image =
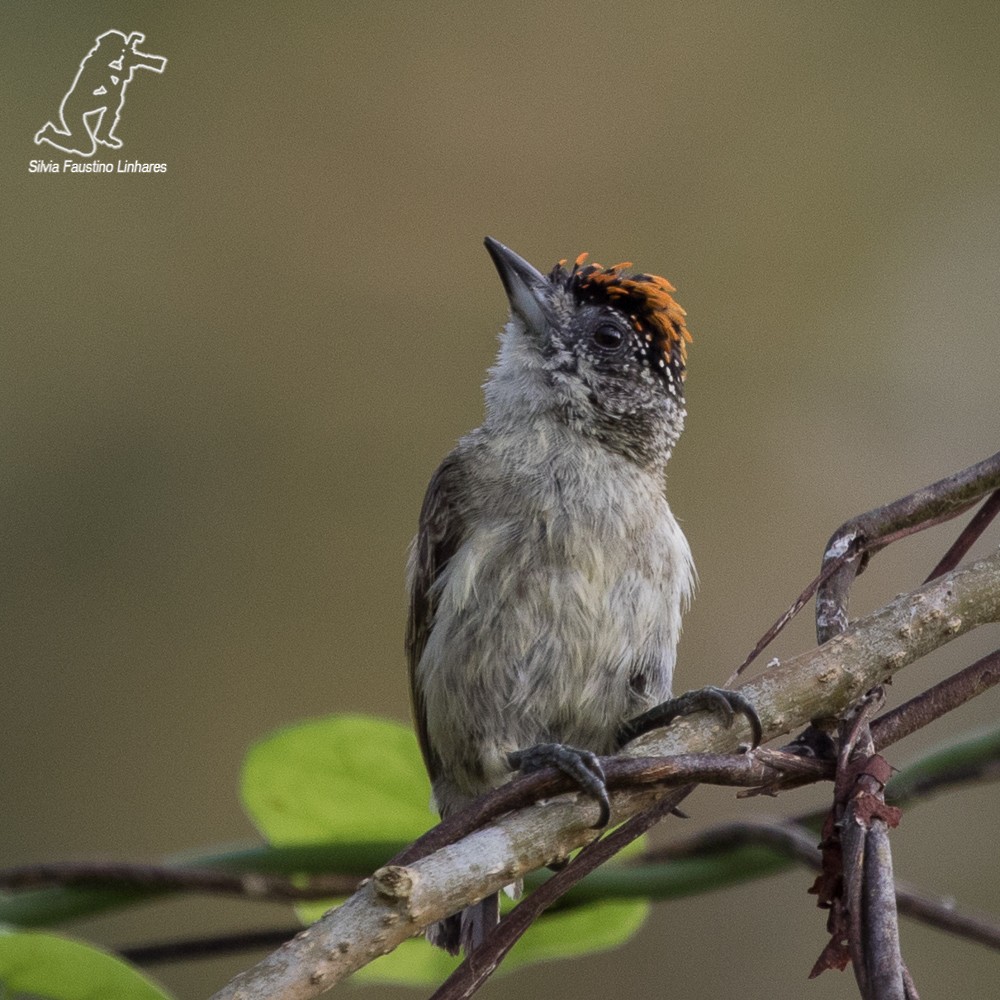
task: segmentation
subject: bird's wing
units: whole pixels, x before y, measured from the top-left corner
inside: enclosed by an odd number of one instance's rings
[[[457,499],[461,478],[460,464],[450,455],[433,475],[424,498],[410,571],[410,603],[406,645],[412,703],[418,738],[427,768],[433,781],[440,769],[437,757],[429,742],[423,694],[417,678],[417,669],[434,621],[439,595],[437,580],[464,540],[465,528]]]

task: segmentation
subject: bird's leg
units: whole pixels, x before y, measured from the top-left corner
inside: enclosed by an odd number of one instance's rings
[[[762,739],[762,726],[755,708],[744,696],[735,691],[711,686],[707,686],[684,694],[660,704],[622,725],[617,732],[618,745],[622,746],[639,736],[654,729],[665,727],[677,718],[701,711],[717,712],[723,716],[727,727],[731,725],[737,714],[744,716],[750,725],[752,736],[752,747],[756,747]]]
[[[535,771],[551,766],[556,768],[575,781],[582,791],[593,796],[598,802],[600,809],[599,821],[593,825],[596,830],[606,826],[610,819],[611,808],[603,770],[599,758],[591,752],[560,743],[543,743],[524,749],[508,753],[508,761],[511,767],[524,773]]]

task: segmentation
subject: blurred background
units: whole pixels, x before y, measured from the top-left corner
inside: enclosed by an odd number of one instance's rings
[[[254,835],[235,794],[241,759],[249,743],[292,720],[346,710],[409,717],[402,649],[405,557],[426,483],[439,460],[482,415],[480,388],[506,314],[505,297],[481,239],[491,233],[544,269],[585,249],[606,265],[625,259],[673,281],[691,326],[688,427],[670,467],[669,497],[692,543],[702,583],[680,648],[679,688],[721,681],[815,573],[827,537],[843,520],[984,458],[999,448],[1000,174],[997,170],[1000,27],[995,3],[639,4],[302,3],[289,6],[43,2],[4,4],[0,40],[6,140],[0,153],[2,341],[0,536],[4,726],[0,827],[3,863],[102,857],[139,860]],[[805,978],[827,935],[802,871],[738,890],[662,907],[623,952],[537,968],[489,984],[484,996],[643,996],[856,997],[851,973]],[[56,111],[94,37],[108,29],[145,32],[144,51],[168,57],[164,74],[137,73],[118,129],[124,158],[168,163],[166,175],[29,174],[29,160],[67,158],[31,138]],[[957,792],[910,811],[892,839],[899,878],[981,910],[1000,912],[994,791]],[[73,926],[71,931],[111,945],[288,921],[285,910],[184,898]],[[903,951],[924,994],[987,995],[1000,969],[993,953],[904,922]],[[859,584],[851,611],[861,614],[919,583],[959,530],[953,523],[883,553]],[[665,839],[724,818],[796,812],[825,802],[828,789],[747,804],[708,788],[687,804],[693,820],[657,831]],[[969,636],[905,672],[888,692],[894,705],[997,645],[995,628]],[[890,751],[894,765],[997,717],[995,691]],[[180,998],[206,996],[256,955],[154,970]],[[808,611],[774,651],[784,655],[813,645]],[[405,1000],[418,992],[368,987],[373,994]]]

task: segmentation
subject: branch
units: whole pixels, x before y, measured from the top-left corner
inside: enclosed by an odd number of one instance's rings
[[[502,817],[492,825],[409,863],[383,866],[346,902],[219,991],[214,1000],[304,1000],[314,997],[428,925],[537,868],[565,856],[594,839],[599,806],[591,800],[573,795],[560,797]],[[767,740],[781,736],[820,716],[834,716],[905,666],[971,629],[1000,619],[1000,553],[972,564],[896,600],[854,624],[821,647],[778,664],[740,689],[757,708]],[[668,729],[644,737],[628,748],[628,756],[734,751],[750,732],[741,718],[725,730],[709,715],[701,714],[678,721]],[[618,823],[653,805],[663,793],[660,787],[621,788],[612,792],[613,821]]]
[[[825,810],[780,820],[737,821],[714,826],[689,837],[646,851],[638,861],[595,870],[558,900],[561,909],[608,899],[672,900],[757,879],[786,870],[796,860],[818,868],[820,857],[816,843]],[[907,805],[922,802],[947,789],[1000,779],[1000,727],[935,749],[894,774],[885,794],[892,805]],[[114,949],[123,957],[142,965],[279,946],[295,935],[302,927],[286,927],[132,945]],[[921,910],[913,915],[932,924],[1000,949],[1000,926],[985,917],[966,916],[945,900],[919,896]],[[788,755],[778,751],[759,750],[755,756],[779,762],[791,761],[814,781],[833,779],[833,763]],[[884,721],[896,717],[897,709],[872,723],[877,748],[885,748],[878,731]],[[552,876],[538,871],[524,881],[534,889]],[[904,904],[905,892],[897,886],[897,903],[901,912],[909,913]],[[719,759],[742,765],[746,758],[730,755]],[[900,729],[893,725],[889,734],[898,736]],[[633,762],[614,759],[613,764]],[[663,759],[650,759],[658,765]]]
[[[847,605],[851,584],[875,553],[893,542],[957,516],[968,509],[987,493],[1000,488],[1000,451],[993,456],[886,505],[867,512],[843,524],[829,540],[823,559],[824,568],[835,565],[835,572],[825,576],[816,596],[816,624],[819,639],[822,643],[847,627]],[[933,571],[929,579],[933,579],[962,555],[997,512],[995,498],[991,497]]]
[[[751,846],[764,846],[790,861],[796,861],[816,871],[820,871],[822,863],[820,850],[816,845],[817,834],[812,827],[803,825],[801,820],[751,820],[710,828],[681,845],[672,845],[654,855],[662,860],[709,854],[721,849],[728,851]],[[1000,951],[1000,923],[985,916],[974,915],[958,908],[953,900],[929,895],[897,883],[895,890],[897,907],[900,913],[968,940]],[[643,880],[656,878],[647,865],[635,866]]]
[[[186,851],[160,863],[170,871],[161,885],[153,875],[161,865],[139,865],[139,877],[133,877],[128,864],[117,862],[115,866],[122,877],[100,881],[81,878],[80,884],[48,888],[25,889],[17,892],[0,892],[0,922],[26,927],[47,926],[148,901],[163,894],[189,888],[178,884],[171,873],[178,871],[227,873],[231,875],[280,875],[288,879],[307,873],[319,873],[321,877],[353,875],[355,888],[360,879],[359,872],[369,872],[400,848],[396,841],[375,841],[353,842],[341,841],[334,844],[228,846],[195,854]],[[13,888],[7,877],[19,878],[17,869],[0,869],[0,889]],[[66,863],[70,869],[76,867],[83,875],[88,864]]]
[[[61,909],[51,912],[30,904],[42,887],[94,887],[91,895],[133,892],[123,903],[136,902],[169,892],[190,891],[240,895],[250,900],[273,901],[324,899],[353,893],[363,878],[355,872],[382,865],[391,851],[400,851],[391,863],[401,864],[430,852],[408,848],[403,852],[387,843],[370,845],[316,843],[281,847],[267,846],[212,852],[158,864],[96,861],[65,861],[0,868],[0,889],[20,891],[18,912],[13,912],[16,897],[6,897],[0,905],[0,920],[32,926],[49,924],[67,917]],[[604,764],[611,786],[672,782],[677,779],[752,787],[739,795],[770,794],[834,777],[833,763],[760,748],[754,756],[756,768],[744,757],[679,754],[668,758],[611,758]],[[995,651],[871,722],[876,746],[880,751],[1000,682],[1000,650]],[[1000,729],[949,746],[895,774],[887,792],[894,805],[956,783],[996,779]],[[466,820],[455,830],[442,823],[432,833],[438,847],[483,826],[494,817],[570,789],[543,774],[535,773],[511,782],[479,801],[472,826]],[[775,771],[779,776],[776,782],[757,785]],[[90,913],[81,897],[76,916]]]
[[[237,896],[248,900],[278,902],[320,900],[350,893],[356,889],[360,880],[357,876],[335,875],[311,876],[306,884],[300,884],[286,877],[257,872],[241,873],[126,862],[55,862],[23,865],[0,869],[0,889],[19,890],[56,886],[94,886],[169,891],[184,891]]]

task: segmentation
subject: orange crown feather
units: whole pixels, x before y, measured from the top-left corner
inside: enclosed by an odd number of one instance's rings
[[[656,275],[625,273],[631,262],[623,262],[608,268],[596,263],[586,263],[588,253],[578,255],[569,273],[564,269],[566,261],[560,261],[550,276],[553,281],[561,280],[581,301],[602,302],[613,306],[631,318],[635,329],[645,340],[651,350],[659,352],[665,364],[674,364],[683,378],[687,357],[687,345],[692,339],[685,322],[686,312],[670,294],[676,290],[665,278]]]

